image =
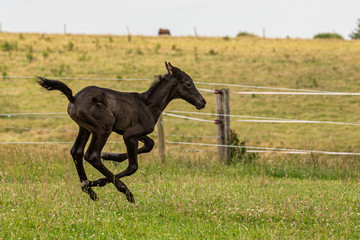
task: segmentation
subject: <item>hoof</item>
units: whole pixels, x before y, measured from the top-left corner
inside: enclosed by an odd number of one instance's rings
[[[88,194],[93,201],[97,201],[99,200],[96,193],[90,188],[92,187],[89,187],[90,182],[88,180],[81,182],[82,191]]]
[[[89,189],[89,194],[90,198],[94,201],[99,201],[99,199],[96,193],[90,188]]]
[[[126,192],[126,197],[129,202],[134,203],[135,203],[135,200],[133,194],[129,191]]]

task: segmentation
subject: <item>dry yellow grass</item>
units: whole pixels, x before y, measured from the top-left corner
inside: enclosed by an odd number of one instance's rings
[[[165,73],[164,61],[169,61],[189,73],[195,81],[217,82],[278,87],[314,89],[332,91],[360,92],[360,41],[320,40],[308,40],[237,38],[150,37],[132,36],[130,43],[126,36],[53,35],[39,34],[15,34],[1,33],[0,42],[2,46],[5,42],[17,44],[17,49],[8,51],[0,51],[0,69],[3,75],[32,76],[97,77],[120,78],[151,78],[155,75]],[[359,97],[329,96],[295,96],[231,95],[231,113],[235,114],[298,119],[352,122],[360,122],[359,111]],[[337,151],[346,150],[360,151],[358,126],[346,126],[299,124],[239,123],[233,122],[232,125],[243,139],[248,139],[248,144],[272,147],[311,148]],[[65,112],[67,100],[58,94],[40,91],[34,80],[16,79],[2,79],[0,85],[1,89],[33,89],[37,91],[0,91],[0,108],[2,113],[21,112]],[[2,141],[57,140],[67,141],[74,138],[74,133],[60,132],[2,130]],[[20,118],[18,119],[0,119],[0,126],[46,128],[76,129],[76,125],[68,119]],[[151,82],[139,82],[64,80],[75,92],[88,85],[97,85],[116,89],[122,91],[145,91]],[[179,121],[167,121],[166,126],[166,133],[184,135],[190,131],[194,135],[215,135],[215,126],[209,124]],[[193,107],[177,99],[169,105],[168,109],[194,111]],[[208,103],[205,112],[215,112],[215,95],[204,93]],[[203,88],[212,88],[205,85],[197,85]],[[231,91],[244,90],[232,87]]]

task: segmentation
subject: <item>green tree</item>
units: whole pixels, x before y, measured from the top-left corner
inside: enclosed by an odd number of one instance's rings
[[[321,33],[317,34],[312,38],[317,39],[342,39],[344,38],[340,35],[336,33]]]
[[[360,39],[360,17],[357,21],[357,28],[349,35],[351,39]]]

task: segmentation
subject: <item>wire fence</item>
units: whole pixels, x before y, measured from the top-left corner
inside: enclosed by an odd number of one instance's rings
[[[205,122],[212,123],[216,123],[214,122],[216,121],[203,119],[191,117],[180,115],[164,112],[163,114],[164,116],[168,116],[180,118],[190,120]]]
[[[352,126],[360,126],[360,123],[340,122],[329,121],[307,120],[292,119],[280,118],[267,117],[255,116],[242,115],[228,114],[224,114],[197,112],[184,111],[172,110],[168,110],[162,113],[165,116],[175,117],[190,120],[206,122],[212,123],[216,123],[216,120],[212,120],[196,118],[172,113],[178,113],[199,115],[214,116],[214,117],[223,116],[228,116],[234,118],[248,118],[244,120],[235,119],[237,120],[231,120],[234,122],[248,122],[271,123],[302,123],[325,124],[345,125]],[[43,113],[34,113],[1,113],[0,117],[10,118],[19,117],[38,117],[61,118],[70,118],[68,117],[54,117],[54,115],[66,115],[66,112],[57,112],[53,113],[51,112],[47,113],[41,112]]]
[[[202,146],[211,147],[218,147],[237,148],[242,149],[240,148],[246,149],[247,152],[260,153],[271,153],[278,152],[276,153],[295,154],[314,154],[335,155],[341,155],[360,156],[360,153],[346,152],[321,151],[319,150],[310,150],[296,149],[278,148],[262,147],[235,145],[223,145],[206,143],[190,142],[184,142],[166,141],[167,144],[186,145]],[[58,144],[72,144],[75,142],[65,141],[56,141],[52,142],[48,141],[33,141],[31,142],[0,142],[0,145],[35,145]],[[123,141],[109,141],[106,143],[112,144],[116,144],[123,143]],[[201,151],[197,149],[193,149],[196,151]]]
[[[60,129],[40,128],[22,127],[16,127],[9,126],[5,127],[0,127],[0,129],[4,129],[21,130],[26,130],[33,131],[31,130],[40,131],[51,131],[70,132],[77,132],[80,130],[74,129]],[[215,139],[219,138],[216,136],[208,136],[200,135],[202,136],[186,135],[169,134],[165,134],[165,136],[171,137],[190,138],[202,138]],[[159,135],[155,133],[149,134],[153,136],[157,136]]]
[[[34,141],[30,142],[0,142],[0,145],[37,145],[54,144],[74,144],[74,142],[68,141]],[[114,144],[123,143],[123,141],[107,141],[107,143]]]
[[[166,141],[167,144],[186,145],[202,146],[211,147],[217,147],[240,148],[245,148],[247,152],[260,153],[271,153],[275,152],[287,154],[315,154],[338,155],[345,155],[360,156],[360,153],[344,152],[325,151],[315,150],[292,149],[284,148],[257,147],[253,146],[231,145],[223,145],[208,143],[186,142]],[[32,141],[30,142],[0,142],[1,145],[24,145],[59,144],[69,144],[74,143],[69,141],[57,141],[53,142],[45,141],[40,141],[38,142]],[[79,130],[71,129],[53,129],[39,128],[35,128],[23,127],[25,128],[17,127],[0,127],[2,129],[32,130],[49,131],[76,132]],[[171,137],[200,138],[208,138],[215,139],[219,137],[215,136],[201,136],[166,134],[165,136]],[[123,143],[123,141],[109,141],[107,142],[112,144],[116,143]],[[157,136],[157,134],[150,134],[154,136]],[[200,151],[199,149],[195,149],[195,151]]]
[[[165,116],[170,116],[182,118],[187,119],[185,118],[189,118],[186,116],[174,114],[169,114],[171,113],[175,113],[192,114],[197,115],[216,116],[214,117],[222,116],[226,116],[234,118],[249,118],[245,120],[231,120],[234,122],[249,122],[270,123],[303,123],[324,124],[346,125],[351,126],[360,126],[360,123],[337,122],[329,121],[304,120],[293,119],[275,118],[270,117],[250,116],[244,115],[222,114],[213,113],[195,112],[183,111],[173,110],[166,110],[164,113]],[[209,122],[211,122],[215,123],[215,121],[206,120]],[[192,119],[196,121],[197,118]]]
[[[234,118],[247,118],[245,119],[236,119],[231,121],[237,122],[264,123],[295,123],[330,124],[354,126],[359,126],[360,123],[339,122],[290,119],[266,117],[226,114],[181,111],[175,110],[168,110],[162,114],[166,116],[178,118],[185,120],[213,123],[217,124],[217,120],[212,120],[179,115],[179,114],[190,114],[208,116],[226,116]],[[246,95],[307,95],[342,96],[360,96],[360,93],[353,93],[300,89],[259,86],[208,82],[199,82],[195,81],[194,84],[213,86],[234,87],[273,90],[268,92],[252,91],[235,91],[231,94]],[[289,154],[316,154],[339,155],[346,155],[359,156],[360,153],[311,150],[295,149],[262,147],[230,145],[223,145],[208,143],[186,142],[166,141],[167,144],[188,145],[211,147],[246,148],[247,152],[266,153],[273,153],[273,152]],[[1,113],[0,117],[7,118],[21,117],[48,118],[70,118],[65,116],[66,112],[51,112],[49,113]],[[63,80],[78,80],[101,81],[151,81],[154,79],[140,78],[101,78],[79,77],[50,77],[48,78]],[[0,129],[34,130],[41,131],[49,131],[78,132],[74,129],[57,129],[41,128],[19,127],[7,126],[9,127],[0,127]],[[30,142],[0,142],[1,145],[12,144],[16,145],[21,144],[31,145],[40,144],[69,144],[74,142],[60,141],[51,142],[47,141],[41,141],[37,142],[34,141]],[[215,139],[219,137],[215,136],[191,136],[170,134],[164,136],[177,137],[204,138]],[[36,77],[30,76],[0,76],[0,78],[7,79],[36,79]],[[12,91],[37,91],[41,89],[0,89],[1,92]],[[199,91],[210,93],[218,93],[218,90],[198,88]],[[108,141],[108,143],[121,143],[124,141]],[[194,151],[203,151],[195,149]],[[158,134],[151,134],[155,136]]]
[[[208,82],[198,81],[194,81],[195,84],[213,86],[234,87],[241,88],[264,89],[270,90],[287,91],[285,92],[231,92],[234,94],[267,94],[272,95],[277,94],[290,95],[288,94],[295,95],[338,95],[345,96],[343,95],[354,96],[359,96],[360,93],[350,93],[329,91],[308,89],[287,88],[279,87],[258,86],[254,85],[234,84],[226,83]],[[102,81],[152,81],[155,79],[147,78],[119,78],[97,77],[62,77],[55,76],[51,77],[46,77],[59,80],[79,80]],[[5,79],[38,79],[34,76],[0,76],[0,78]],[[206,92],[215,93],[216,90],[197,88],[200,90]],[[27,90],[26,88],[22,90]],[[32,88],[28,90],[33,90]]]
[[[27,130],[32,131],[30,130],[41,131],[52,131],[69,132],[78,132],[78,130],[72,129],[58,129],[54,128],[54,129],[43,128],[39,128],[23,127],[0,127],[0,129],[4,129],[21,130]]]
[[[0,116],[5,117],[10,117],[8,118],[12,117],[25,116],[42,115],[63,115],[67,113],[65,112],[40,112],[36,113],[32,112],[27,112],[29,113],[1,113]]]
[[[102,77],[98,78],[92,77],[62,77],[52,76],[54,77],[49,76],[51,77],[46,77],[46,78],[58,80],[82,80],[101,81],[151,81],[154,79],[142,78],[110,78]],[[0,76],[0,78],[7,79],[37,79],[37,77],[33,76]]]
[[[203,122],[214,123],[216,124],[216,119],[212,120],[196,118],[183,115],[175,114],[173,113],[178,113],[198,115],[215,116],[213,117],[224,116],[228,116],[234,118],[248,118],[244,119],[238,120],[240,119],[230,120],[233,122],[238,122],[261,123],[287,123],[320,124],[330,124],[339,125],[356,126],[360,126],[360,123],[342,122],[329,121],[307,120],[292,119],[280,118],[267,117],[255,116],[242,115],[228,114],[224,114],[197,112],[184,111],[174,110],[167,110],[162,114],[165,116],[174,117],[189,120],[199,121]],[[1,113],[0,116],[1,117],[9,118],[20,117],[56,118],[70,118],[68,117],[57,117],[59,116],[54,117],[54,115],[66,115],[66,112],[50,112],[48,113]],[[51,116],[45,116],[49,114]]]
[[[330,151],[310,150],[292,149],[282,148],[278,148],[262,147],[234,145],[223,145],[206,143],[188,142],[179,142],[167,141],[165,142],[169,144],[188,145],[206,146],[213,147],[218,147],[237,148],[254,149],[262,151],[266,150],[266,151],[287,153],[300,154],[316,154],[337,155],[349,155],[360,156],[360,153],[346,152],[334,152]]]
[[[337,96],[360,96],[360,93],[354,93],[336,92],[252,92],[248,91],[250,92],[232,92],[232,94],[247,95],[321,95],[326,96],[324,95]]]

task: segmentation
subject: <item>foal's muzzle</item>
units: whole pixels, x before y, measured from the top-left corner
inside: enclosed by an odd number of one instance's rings
[[[199,110],[204,108],[206,104],[206,100],[204,99],[203,99],[199,102],[201,103],[196,104],[196,108]]]

